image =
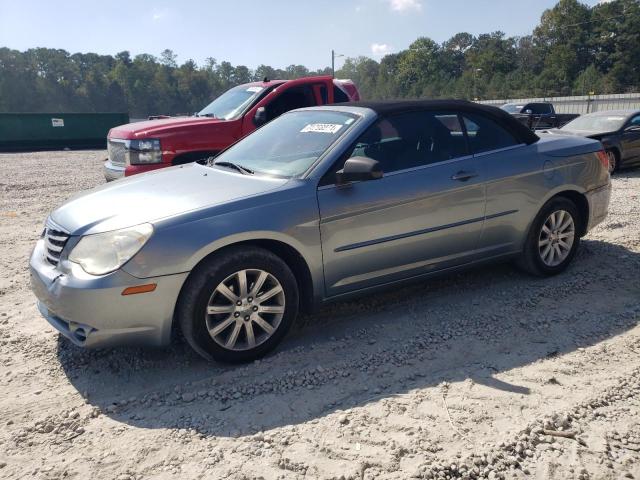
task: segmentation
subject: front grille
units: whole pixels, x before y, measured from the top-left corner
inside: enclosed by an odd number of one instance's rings
[[[121,166],[125,166],[126,162],[126,148],[125,143],[116,141],[108,140],[108,155],[109,159],[113,165]]]
[[[49,222],[47,222],[44,235],[45,245],[45,257],[48,262],[53,265],[58,265],[62,251],[69,238],[69,234],[61,230],[60,228],[53,225]]]

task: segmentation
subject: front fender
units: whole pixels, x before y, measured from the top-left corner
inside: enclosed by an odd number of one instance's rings
[[[190,220],[178,221],[171,219],[157,224],[154,234],[145,247],[130,261],[122,268],[128,273],[139,278],[145,278],[189,272],[208,255],[230,245],[253,240],[274,240],[283,243],[296,250],[307,264],[311,273],[315,290],[322,291],[323,279],[322,258],[318,211],[315,195],[310,194],[272,203],[256,204],[248,208]]]

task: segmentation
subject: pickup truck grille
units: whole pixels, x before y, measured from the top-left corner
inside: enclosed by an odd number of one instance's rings
[[[48,221],[44,232],[45,248],[45,255],[47,262],[53,265],[58,265],[62,251],[69,238],[69,234],[59,229],[59,227],[55,227]]]
[[[108,140],[108,155],[109,159],[113,165],[121,166],[125,166],[126,162],[126,148],[124,143],[110,140]]]

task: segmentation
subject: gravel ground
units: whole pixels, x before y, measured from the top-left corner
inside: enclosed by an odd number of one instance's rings
[[[161,350],[123,349],[84,351],[61,339],[38,315],[28,283],[27,259],[49,211],[73,193],[102,183],[102,151],[0,154],[4,174],[0,182],[0,271],[0,478],[155,479],[181,478],[280,479],[534,478],[573,479],[640,478],[640,172],[625,172],[615,177],[609,219],[588,235],[570,270],[552,279],[533,279],[506,265],[495,265],[328,307],[302,319],[275,355],[242,367],[205,363],[180,342]]]

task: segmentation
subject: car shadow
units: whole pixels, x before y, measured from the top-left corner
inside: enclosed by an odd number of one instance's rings
[[[612,176],[613,179],[640,178],[640,166],[632,166],[628,167],[623,167]]]
[[[285,425],[293,425],[317,419],[333,412],[406,393],[414,389],[470,379],[477,383],[516,395],[527,395],[535,385],[525,379],[513,383],[497,377],[515,368],[596,344],[634,327],[639,322],[640,254],[613,243],[585,239],[573,264],[564,274],[544,279],[530,277],[503,263],[421,282],[349,301],[328,305],[313,315],[303,316],[277,352],[260,361],[242,365],[224,365],[203,361],[180,340],[163,350],[133,348],[81,350],[61,337],[58,343],[58,360],[73,386],[86,398],[87,402],[117,421],[143,428],[192,428],[204,435],[229,436],[246,435]]]

